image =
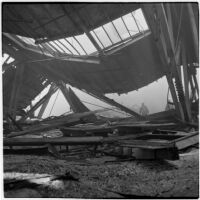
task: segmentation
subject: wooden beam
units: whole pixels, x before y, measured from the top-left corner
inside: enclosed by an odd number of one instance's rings
[[[186,52],[184,44],[182,46],[182,58],[183,70],[184,78],[185,94],[185,100],[187,113],[189,122],[191,122],[192,118],[191,111],[191,105],[189,97],[189,87],[188,74],[188,70],[187,59],[186,61],[187,57]]]
[[[83,120],[87,119],[87,117],[99,112],[105,111],[105,109],[103,110],[99,110],[86,112],[82,113],[70,114],[61,118],[59,118],[48,120],[46,120],[42,121],[46,124],[38,126],[40,125],[33,126],[29,129],[23,131],[17,132],[13,132],[7,135],[7,137],[14,137],[28,134],[38,132],[40,132],[53,129],[54,128],[56,128],[60,126],[64,126],[67,127],[75,125],[80,123],[84,123],[85,121]]]
[[[61,81],[60,84],[60,88],[63,93],[64,96],[67,102],[69,103],[70,107],[74,113],[82,113],[90,111],[81,101],[76,95],[71,88],[67,88],[65,83]],[[88,122],[93,122],[97,121],[97,117],[93,114],[88,117]]]
[[[163,4],[159,3],[155,5],[158,15],[158,16],[160,20],[160,24],[162,31],[163,36],[164,34],[165,41],[167,45],[167,50],[172,52],[168,52],[168,54],[170,56],[169,54],[172,53],[174,54],[175,52],[175,45],[173,36],[173,32],[172,27],[170,27],[168,22],[165,10]]]
[[[65,125],[66,127],[75,125],[81,123],[80,119],[79,118],[77,119],[72,119],[72,120],[56,122],[56,123],[53,122],[50,124],[43,125],[39,126],[40,125],[35,126],[23,131],[13,132],[7,135],[7,137],[11,138],[12,137],[20,136],[28,134],[33,134],[35,133],[49,130],[54,129],[60,126],[64,126]]]
[[[143,13],[149,28],[150,29],[152,34],[157,47],[160,54],[160,57],[162,62],[165,67],[164,69],[167,71],[168,70],[166,64],[167,62],[168,64],[168,59],[167,55],[162,46],[162,45],[161,41],[157,32],[158,28],[157,26],[155,17],[156,17],[155,13],[152,11],[156,9],[154,9],[153,4],[143,4],[142,7]]]
[[[178,150],[184,149],[191,146],[199,143],[199,131],[196,131],[188,133],[188,135],[184,137],[179,138],[173,141],[174,144],[175,142],[175,146],[179,149]]]
[[[23,63],[33,63],[42,62],[58,60],[59,62],[59,60],[64,61],[69,61],[80,62],[87,63],[100,64],[100,60],[97,57],[93,56],[85,56],[79,55],[81,56],[71,55],[65,55],[63,52],[63,55],[61,54],[58,56],[45,58],[41,59],[29,60]]]
[[[150,27],[152,31],[156,44],[160,54],[161,59],[163,63],[164,69],[166,72],[166,74],[170,74],[174,75],[170,77],[172,75],[167,75],[167,79],[169,84],[173,100],[174,101],[177,112],[177,113],[181,119],[183,119],[182,110],[184,114],[184,118],[186,119],[188,118],[186,109],[186,105],[182,85],[180,78],[180,74],[177,68],[178,62],[175,55],[175,47],[173,35],[172,31],[167,20],[166,13],[164,7],[162,3],[157,3],[159,4],[145,4],[143,7],[145,15],[149,22]],[[175,91],[174,85],[172,79],[174,76],[176,85],[176,89]],[[179,100],[178,102],[178,98],[179,96]],[[180,100],[180,104],[178,103]],[[177,94],[176,92],[177,89]]]
[[[38,109],[44,102],[56,92],[58,88],[56,87],[55,87],[49,92],[41,99],[29,110],[25,116],[20,119],[20,121],[21,123],[25,121],[30,115],[34,113],[34,111]]]
[[[146,118],[142,116],[136,112],[118,103],[112,99],[109,98],[104,95],[95,93],[96,94],[92,93],[88,93],[91,95],[99,99],[104,101],[105,102],[118,108],[125,112],[130,114],[137,118],[138,119],[144,119]]]
[[[52,96],[49,96],[42,105],[38,114],[38,118],[40,118],[41,119],[44,112],[48,104],[51,97]],[[50,87],[48,93],[52,91],[54,87],[54,85],[50,85],[52,86]]]
[[[184,116],[184,115],[180,102],[178,100],[175,87],[171,76],[168,74],[166,76],[170,90],[172,97],[175,107],[176,112],[179,117],[183,120],[185,119]]]
[[[17,36],[9,34],[10,33],[3,33],[4,36],[10,39],[22,48],[24,48],[24,49],[32,51],[39,54],[46,54],[44,55],[49,56],[50,54],[46,52],[42,52],[39,48],[34,48],[34,47],[27,44],[18,38]]]
[[[17,66],[19,72],[18,73],[18,81],[16,90],[15,95],[14,101],[13,104],[13,115],[14,119],[15,119],[17,108],[17,106],[21,90],[21,89],[23,82],[24,66],[23,64],[19,66]]]
[[[121,42],[117,43],[121,45],[117,45],[117,44],[116,42],[114,46],[111,50],[110,48],[109,50],[110,46],[104,49],[105,52],[103,53],[106,55],[111,55],[121,50],[126,47],[131,45],[131,44],[135,43],[145,37],[151,34],[152,33],[148,30],[142,33],[142,34],[140,33],[135,35],[130,38],[127,38],[129,39],[123,41],[123,42],[125,41],[127,42],[123,43],[120,41]]]
[[[14,79],[12,83],[12,86],[11,95],[9,103],[8,112],[12,117],[13,115],[13,111],[12,113],[14,99],[15,97],[16,90],[17,84],[17,69],[15,70]]]
[[[29,60],[23,62],[25,63],[29,63],[44,62],[50,60],[62,60],[78,62],[90,63],[99,64],[100,62],[100,61],[96,56],[92,56],[88,55],[87,56],[83,55],[78,56],[76,55],[67,55],[64,53],[57,55],[53,57],[48,53],[45,51],[42,52],[40,48],[39,50],[39,47],[35,49],[35,48],[26,44],[21,40],[15,36],[11,35],[7,33],[4,33],[4,37],[5,36],[10,39],[22,48],[27,50],[32,51],[41,55],[45,54],[43,59]],[[8,69],[7,68],[14,64],[14,62],[18,62],[17,61],[13,61],[12,64],[4,64],[4,68]],[[45,47],[47,50],[46,46]]]
[[[92,137],[70,137],[52,138],[10,138],[4,139],[3,143],[5,147],[6,146],[38,146],[47,144],[60,145],[79,145],[98,144],[102,143],[103,139],[103,137],[99,136],[94,136]]]
[[[196,76],[196,74],[191,75],[193,76],[194,84],[195,84],[195,88],[197,92],[198,96],[199,94],[199,88]]]
[[[47,106],[51,97],[47,98],[46,100],[42,105],[38,114],[37,118],[42,119],[42,117]]]
[[[190,86],[192,94],[191,100],[197,99],[196,98],[196,92],[192,78],[192,74],[191,73],[187,74],[190,75],[188,77],[190,84]],[[189,72],[189,71],[188,70],[188,72]]]
[[[176,66],[177,70],[181,83],[182,83],[182,79],[181,68],[181,62],[182,64],[181,57],[181,52],[182,44],[183,42],[181,38],[180,38],[178,42],[177,47],[175,53]]]
[[[21,88],[23,79],[24,65],[18,65],[15,71],[14,80],[12,86],[11,96],[9,105],[8,112],[13,119],[15,119],[16,115],[17,103],[19,98],[20,88]]]
[[[66,100],[69,104],[71,109],[75,114],[76,112],[76,108],[75,108],[73,103],[71,99],[70,100],[69,92],[67,88],[65,83],[62,81],[59,82],[59,87],[63,94]]]
[[[193,37],[193,42],[195,49],[195,54],[197,59],[199,59],[199,40],[198,35],[199,37],[198,29],[197,25],[195,21],[195,18],[192,6],[192,3],[187,3],[187,8],[188,10],[190,23],[192,31]]]
[[[170,32],[169,32],[171,36],[170,35],[172,42],[172,44],[175,44],[174,41],[173,27],[173,23],[171,11],[171,7],[170,3],[166,3],[167,17],[168,24],[169,26]]]

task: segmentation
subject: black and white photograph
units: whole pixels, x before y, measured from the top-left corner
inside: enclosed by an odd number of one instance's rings
[[[16,198],[20,199],[39,198],[88,199],[199,199],[199,5],[198,1],[167,2],[121,1],[114,2],[110,1],[62,1],[10,2],[2,1],[1,6],[1,15],[2,31],[1,35],[2,75],[1,101],[2,143],[2,198]]]

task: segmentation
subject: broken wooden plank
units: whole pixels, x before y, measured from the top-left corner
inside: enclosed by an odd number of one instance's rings
[[[61,125],[70,126],[75,125],[80,123],[84,123],[84,118],[88,116],[93,115],[95,113],[105,111],[105,109],[104,109],[93,111],[82,113],[71,114],[64,117],[52,120],[45,120],[43,121],[47,123],[46,124],[39,126],[38,125],[36,126],[31,127],[30,129],[18,132],[13,132],[7,135],[7,137],[12,137],[29,134],[30,133],[38,132],[55,128],[56,127],[63,126]]]
[[[25,121],[30,115],[34,113],[35,109],[36,110],[49,98],[56,92],[58,88],[57,87],[53,85],[47,94],[43,97],[29,110],[24,117],[23,116],[20,120],[21,123]]]
[[[44,112],[49,102],[51,97],[53,94],[53,92],[51,96],[49,94],[49,98],[48,96],[42,105],[38,114],[38,118],[40,118],[41,119]],[[50,92],[53,91],[55,86],[54,87],[53,83],[49,89],[48,93],[52,93]]]
[[[69,104],[74,113],[78,113],[91,111],[80,101],[80,100],[70,87],[67,88],[65,83],[62,81],[60,81],[60,83],[58,85],[62,92],[66,100]]]
[[[20,91],[20,88],[22,84],[23,79],[24,65],[20,65],[22,66],[18,66],[15,71],[14,79],[12,85],[12,91],[10,99],[8,112],[15,120],[16,115],[16,111],[18,99]]]
[[[185,94],[185,99],[186,109],[188,117],[189,122],[193,121],[192,120],[191,110],[191,106],[189,94],[189,85],[188,74],[188,70],[187,57],[185,46],[183,43],[182,48],[182,58],[183,72],[184,78]]]
[[[192,34],[193,38],[192,38],[195,50],[195,55],[198,60],[199,57],[199,39],[198,35],[199,37],[198,28],[198,24],[196,24],[195,19],[194,11],[193,10],[192,5],[191,3],[187,3],[187,7],[189,16],[190,24],[192,30]]]
[[[136,135],[128,135],[130,136],[126,136],[108,137],[110,138],[99,136],[80,137],[67,137],[49,138],[50,137],[40,138],[4,138],[4,145],[7,146],[30,146],[39,146],[47,144],[60,145],[70,145],[89,144],[110,143],[114,143],[125,139],[132,139],[136,137]]]
[[[120,104],[112,99],[109,98],[104,95],[96,93],[92,92],[94,93],[88,93],[92,96],[94,96],[94,97],[103,101],[120,109],[125,112],[130,114],[139,119],[146,119],[144,118],[146,117],[142,116],[136,112]]]
[[[135,139],[133,140],[128,142],[124,141],[125,142],[120,142],[120,145],[124,147],[140,148],[145,149],[156,149],[173,148],[175,144],[167,142],[155,141],[151,141]]]
[[[68,137],[50,138],[5,138],[3,142],[4,144],[4,146],[39,146],[48,144],[57,145],[73,145],[92,144],[99,144],[103,142],[103,137],[93,136],[95,137]]]
[[[173,141],[173,142],[178,149],[180,150],[191,146],[195,144],[198,144],[199,142],[199,131],[195,131],[195,132],[188,133],[188,135],[184,137],[179,138]]]
[[[12,115],[15,120],[16,116],[16,115],[18,103],[22,87],[23,81],[24,67],[25,67],[22,63],[22,65],[17,67],[17,71],[18,69],[17,73],[18,77],[17,80],[17,84],[14,100],[13,104],[13,108],[12,112],[13,110],[12,114],[14,115]]]
[[[18,132],[11,132],[11,133],[6,136],[8,137],[14,137],[24,135],[31,133],[40,132],[52,129],[58,127],[62,125],[70,126],[75,125],[79,123],[81,123],[80,119],[76,119],[78,120],[64,121],[65,122],[61,121],[60,123],[56,123],[49,125],[37,126],[31,127],[30,129]]]

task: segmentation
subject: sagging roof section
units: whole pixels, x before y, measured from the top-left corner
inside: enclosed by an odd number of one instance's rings
[[[25,4],[25,8],[33,14],[30,23],[20,23],[16,22],[14,30],[21,30],[17,35],[13,35],[10,29],[8,29],[10,22],[4,26],[4,32],[9,31],[8,33],[4,33],[4,43],[10,44],[19,51],[10,52],[10,48],[6,50],[19,60],[31,68],[37,69],[41,75],[52,81],[57,81],[61,80],[79,89],[101,94],[112,93],[126,93],[140,88],[163,76],[164,74],[159,54],[148,27],[139,4],[80,4],[76,6],[76,4],[48,4],[50,5],[43,4],[40,6],[36,4]],[[77,24],[75,35],[54,35],[55,40],[47,35],[49,30],[52,36],[55,32],[53,26],[58,32],[61,28],[58,21],[46,21],[53,16],[55,12],[61,12],[57,17],[63,15],[63,9],[68,17],[63,16],[67,27],[70,28],[67,19]],[[9,4],[4,7],[4,21],[15,14],[19,19],[29,20],[27,11],[19,13],[19,5],[15,4]],[[39,37],[31,26],[34,26],[43,35]],[[66,8],[70,10],[71,16],[67,15]],[[32,34],[24,34],[32,29]],[[50,13],[48,9],[55,9]],[[73,62],[75,59],[82,62]],[[94,18],[87,17],[92,14]],[[45,14],[46,20],[42,20]],[[87,13],[82,11],[87,9]],[[92,24],[88,28],[87,24]],[[96,10],[96,14],[94,14],[94,10]],[[149,73],[142,73],[145,71]],[[84,31],[83,33],[79,29]]]

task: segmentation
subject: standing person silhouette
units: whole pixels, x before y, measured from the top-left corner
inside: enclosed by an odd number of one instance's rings
[[[149,111],[147,107],[144,103],[144,101],[141,105],[140,110],[139,111],[142,116],[147,116],[149,113]]]

